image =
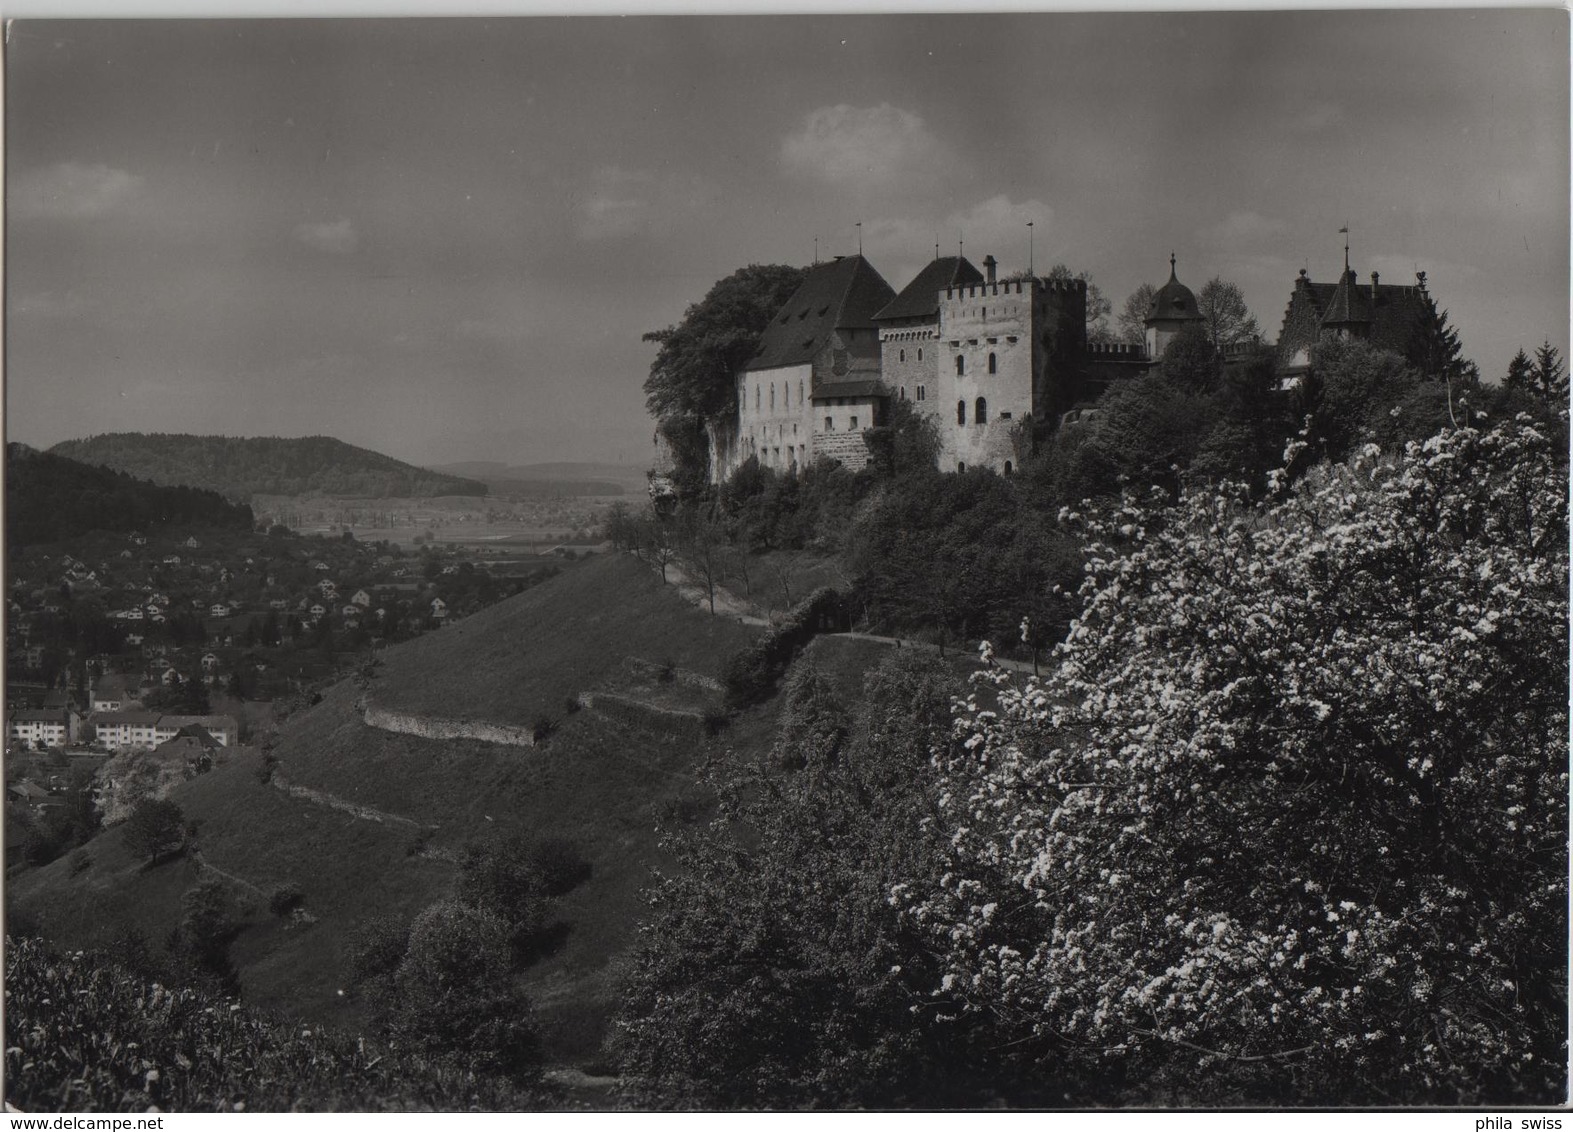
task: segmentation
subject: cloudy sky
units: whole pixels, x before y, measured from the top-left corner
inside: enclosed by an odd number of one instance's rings
[[[644,460],[651,439],[640,387],[653,352],[640,333],[671,323],[718,278],[749,262],[804,263],[857,246],[898,290],[941,245],[1024,268],[1031,219],[1039,270],[1058,261],[1089,272],[1118,306],[1139,283],[1164,281],[1171,249],[1193,288],[1215,274],[1238,282],[1264,330],[1275,337],[1296,271],[1336,279],[1347,222],[1355,269],[1401,283],[1421,269],[1487,377],[1499,376],[1518,345],[1569,344],[1568,14],[1554,10],[1473,12],[580,18],[265,22],[19,21],[9,27],[7,89],[6,433],[35,446],[112,430],[336,436],[411,461]]]

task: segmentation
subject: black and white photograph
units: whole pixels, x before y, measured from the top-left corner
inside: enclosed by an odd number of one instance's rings
[[[4,21],[4,1106],[19,1115],[230,1113],[1224,1112],[1451,1112],[1450,1129],[1558,1127],[1569,1086],[1569,685],[1570,13],[1566,8],[1001,11],[640,11],[238,17],[32,13]]]

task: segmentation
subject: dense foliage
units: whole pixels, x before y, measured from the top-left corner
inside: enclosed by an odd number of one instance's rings
[[[729,417],[736,409],[735,375],[757,350],[760,337],[774,315],[800,285],[806,272],[804,268],[755,264],[740,269],[716,283],[699,302],[689,306],[679,324],[645,334],[644,339],[660,347],[644,385],[648,409],[672,449],[680,486],[694,490],[707,481],[708,461],[705,425]]]
[[[173,526],[249,530],[254,522],[250,506],[233,504],[213,492],[187,486],[159,486],[121,471],[92,466],[53,452],[37,452],[16,444],[7,445],[5,486],[6,536],[12,548],[67,540],[91,531],[150,531]]]
[[[1258,505],[1227,493],[1188,492],[1173,509],[1135,503],[1087,521],[1092,540],[1084,610],[1046,678],[1018,687],[998,677],[995,708],[975,701],[957,723],[962,747],[939,749],[941,822],[951,835],[937,887],[921,876],[892,888],[907,923],[948,956],[932,995],[1015,1033],[1043,1066],[1108,1081],[1123,1077],[1125,1099],[1318,1103],[1559,1103],[1565,1092],[1568,591],[1566,452],[1524,419],[1486,432],[1454,429],[1388,457],[1373,446]]]
[[[297,438],[205,436],[182,434],[112,433],[58,443],[49,452],[75,460],[105,466],[161,484],[198,486],[244,502],[256,495],[327,495],[351,497],[425,497],[441,495],[484,496],[487,486],[474,480],[437,473],[325,436]]]
[[[827,587],[817,590],[792,609],[783,620],[728,659],[722,673],[722,684],[726,690],[728,704],[735,708],[760,702],[772,694],[778,681],[801,651],[819,630],[838,625],[844,615],[842,596],[833,589]]]
[[[5,949],[5,1100],[22,1111],[315,1111],[486,1110],[542,1108],[551,1101],[549,1095],[447,1063],[385,1049],[308,1024],[271,1021],[219,993],[161,985],[92,953],[56,954],[36,939],[7,938]]]
[[[687,1107],[886,1107],[977,1103],[997,1095],[993,1085],[1011,1072],[1010,1051],[991,1049],[983,1027],[937,1021],[924,992],[940,973],[924,952],[923,932],[901,924],[887,897],[888,885],[921,872],[936,855],[928,750],[947,741],[952,680],[937,662],[906,650],[869,675],[862,708],[854,715],[843,709],[825,678],[800,668],[789,681],[779,739],[770,757],[756,765],[715,765],[710,776],[722,803],[714,823],[670,832],[666,844],[674,859],[650,891],[651,911],[625,970],[622,1005],[613,1043],[625,1081],[640,1105]]]
[[[1066,624],[1072,607],[1054,592],[1057,586],[1075,590],[1081,567],[1076,544],[1057,530],[1052,518],[1036,507],[1023,485],[982,470],[947,475],[928,467],[873,494],[848,537],[845,560],[860,607],[872,622],[890,631],[931,635],[940,645],[1008,631],[1028,615],[1045,630]]]

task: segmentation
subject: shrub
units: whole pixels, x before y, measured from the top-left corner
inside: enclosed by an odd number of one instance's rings
[[[593,868],[574,841],[560,837],[549,837],[536,842],[528,852],[528,866],[537,878],[540,890],[551,898],[564,895],[589,879]]]
[[[424,910],[411,925],[407,949],[393,977],[394,1006],[389,1019],[390,1032],[431,1056],[455,1061],[471,1069],[502,1074],[518,1080],[533,1079],[538,1072],[539,1054],[529,1003],[513,989],[512,952],[509,925],[492,911],[454,902],[440,902]]]
[[[303,906],[306,897],[300,886],[292,881],[278,885],[270,894],[268,908],[275,917],[284,917]]]

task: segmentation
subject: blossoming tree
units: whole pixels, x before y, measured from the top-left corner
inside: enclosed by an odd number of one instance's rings
[[[935,750],[949,855],[941,884],[895,885],[890,899],[945,955],[933,1008],[992,1019],[1033,1049],[1043,1067],[1152,1099],[1310,1103],[1560,1102],[1565,1085],[1568,732],[1568,542],[1566,454],[1523,417],[1490,430],[1453,429],[1390,457],[1371,446],[1346,464],[1314,470],[1294,487],[1281,477],[1264,503],[1214,490],[1186,495],[1172,509],[1128,499],[1113,515],[1079,517],[1091,540],[1083,610],[1045,678],[1019,684],[996,672],[995,707],[976,697],[957,715],[960,743]]]

